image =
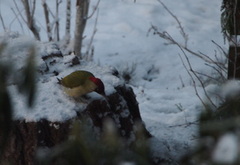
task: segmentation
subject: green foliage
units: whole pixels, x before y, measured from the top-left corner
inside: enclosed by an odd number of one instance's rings
[[[146,165],[150,164],[149,150],[147,140],[144,136],[141,126],[136,126],[136,137],[135,141],[129,144],[129,142],[118,135],[117,129],[115,128],[115,124],[109,119],[104,122],[103,130],[97,130],[93,128],[91,122],[85,117],[86,120],[82,121],[76,121],[73,124],[72,130],[70,134],[69,139],[61,145],[57,146],[49,151],[39,158],[38,157],[39,163],[41,165],[59,164],[60,161],[62,165],[70,165],[74,164],[89,165],[115,165],[120,164],[126,162],[130,162],[136,164],[142,165]]]

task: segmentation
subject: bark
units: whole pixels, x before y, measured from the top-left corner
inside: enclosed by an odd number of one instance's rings
[[[233,46],[233,45],[229,47],[229,51],[228,55],[229,53],[228,62],[228,79],[240,79],[240,47],[236,45],[237,46]]]
[[[27,0],[22,0],[23,5],[24,7],[27,20],[27,25],[28,27],[32,32],[37,40],[40,40],[40,37],[38,29],[35,24],[34,16],[35,8],[35,0],[33,2],[33,8],[31,11],[30,8],[29,1]]]
[[[235,37],[240,35],[240,2],[238,1],[230,1],[229,0],[228,5],[224,6],[227,8],[227,7],[229,8],[224,10],[228,10],[229,13],[231,13],[230,16],[229,20],[227,20],[229,23],[229,39],[230,45],[229,50],[228,69],[228,79],[240,79],[240,47],[238,39]]]
[[[58,1],[60,0],[56,0],[56,14],[55,17],[56,21],[55,25],[56,23],[55,30],[55,40],[58,41],[60,40],[59,29],[59,4],[62,3]]]
[[[52,34],[51,29],[52,29],[50,25],[49,14],[48,7],[45,0],[42,1],[43,10],[44,8],[44,13],[46,24],[47,34],[49,42],[50,41],[52,41],[52,36],[51,32]]]
[[[66,36],[70,36],[71,22],[71,0],[67,0],[66,16],[66,27],[65,30],[66,28],[65,33]],[[68,40],[67,44],[69,42]]]
[[[81,51],[82,45],[83,35],[87,20],[88,16],[89,2],[89,0],[77,0],[76,5],[76,16],[75,25],[74,42],[74,51],[77,56],[79,56],[80,59],[82,59]]]

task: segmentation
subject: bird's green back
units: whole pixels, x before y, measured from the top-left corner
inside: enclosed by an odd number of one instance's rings
[[[68,88],[72,88],[77,87],[83,85],[88,81],[90,81],[89,78],[90,77],[94,77],[94,76],[91,72],[81,70],[73,72],[62,79],[61,79],[60,83],[62,83],[60,84]]]

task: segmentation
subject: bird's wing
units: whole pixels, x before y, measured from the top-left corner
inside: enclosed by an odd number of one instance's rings
[[[87,71],[78,70],[80,71],[76,71],[68,75],[67,76],[60,80],[60,84],[68,88],[72,88],[80,86],[85,84],[89,79],[89,77],[93,77],[95,76],[91,73]]]

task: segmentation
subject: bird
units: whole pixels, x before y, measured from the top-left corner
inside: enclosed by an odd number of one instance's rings
[[[105,96],[105,88],[103,83],[101,80],[101,79],[95,77],[91,72],[83,70],[77,70],[64,77],[65,78],[58,79],[58,83],[63,86],[64,90],[65,93],[69,96],[76,98],[80,97],[87,94],[87,93],[94,92],[95,92],[101,95]]]

